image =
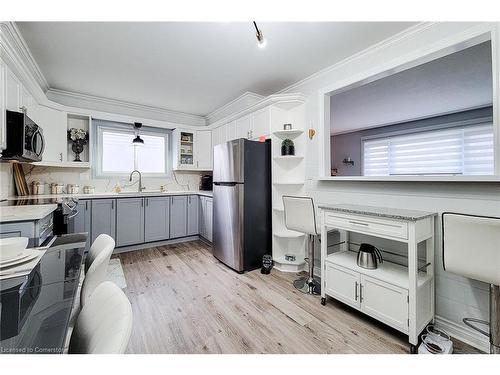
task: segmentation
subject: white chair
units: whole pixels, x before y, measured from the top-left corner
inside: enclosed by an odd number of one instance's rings
[[[85,262],[85,276],[81,290],[80,301],[81,306],[85,305],[86,301],[90,296],[98,285],[106,279],[108,264],[115,246],[115,241],[109,235],[101,234],[95,240],[90,249]]]
[[[443,251],[443,267],[445,271],[490,284],[490,291],[489,322],[473,318],[464,318],[463,322],[470,327],[490,337],[490,353],[500,354],[500,231],[500,218],[452,213],[442,213]],[[489,332],[478,328],[473,323],[489,325]]]
[[[314,236],[318,235],[314,205],[312,198],[308,197],[290,196],[285,195],[283,198],[285,225],[287,229],[307,234],[308,236],[308,258],[304,258],[308,264],[309,272],[308,276],[294,281],[294,286],[303,293],[312,294],[321,294],[321,288],[320,283],[314,279]]]
[[[121,289],[114,283],[107,281],[100,284],[95,290],[88,302],[82,309],[79,315],[71,337],[68,352],[72,354],[120,354],[125,352],[131,335],[133,317],[131,304]]]

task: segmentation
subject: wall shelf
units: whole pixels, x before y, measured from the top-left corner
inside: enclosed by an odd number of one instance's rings
[[[304,185],[305,181],[274,181],[273,184],[276,185],[298,185],[296,186]]]
[[[276,160],[300,160],[304,159],[304,156],[291,155],[287,155],[283,156],[282,155],[278,156],[274,156],[273,158]]]
[[[293,129],[291,130],[281,130],[273,132],[273,134],[280,138],[286,139],[285,138],[293,139],[301,135],[304,131],[302,130],[297,129]]]
[[[56,162],[46,161],[42,161],[40,162],[28,163],[28,164],[45,167],[49,167],[70,168],[80,168],[87,169],[91,168],[91,166],[90,162]]]
[[[290,230],[281,230],[283,231],[278,231],[274,232],[274,236],[282,238],[298,238],[303,237],[306,235],[303,233]]]

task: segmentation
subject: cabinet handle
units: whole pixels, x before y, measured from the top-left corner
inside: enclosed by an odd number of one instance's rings
[[[114,201],[113,199],[111,203],[112,203],[111,207],[113,211],[114,209]]]
[[[362,292],[363,288],[363,286],[360,282],[359,294],[360,302],[363,302]]]
[[[85,204],[85,210],[88,211],[88,201],[86,201]]]
[[[144,205],[144,199],[141,199],[141,207],[145,206]]]
[[[358,297],[358,283],[356,280],[355,285],[355,301],[357,301]]]
[[[148,206],[148,198],[146,198],[146,206]]]

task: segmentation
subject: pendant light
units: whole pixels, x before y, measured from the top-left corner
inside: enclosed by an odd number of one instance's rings
[[[258,43],[258,47],[262,49],[267,45],[267,41],[264,37],[262,32],[258,27],[255,21],[253,21],[254,26],[256,30],[256,36]]]
[[[134,125],[136,137],[133,139],[132,144],[134,146],[143,146],[144,144],[144,140],[140,138],[139,133],[140,128],[142,127],[142,123],[136,122],[135,121]]]

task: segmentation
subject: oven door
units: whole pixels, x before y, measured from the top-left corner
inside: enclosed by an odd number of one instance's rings
[[[25,130],[25,143],[23,157],[30,160],[35,161],[41,161],[45,146],[45,142],[42,129],[32,121],[26,117]]]

